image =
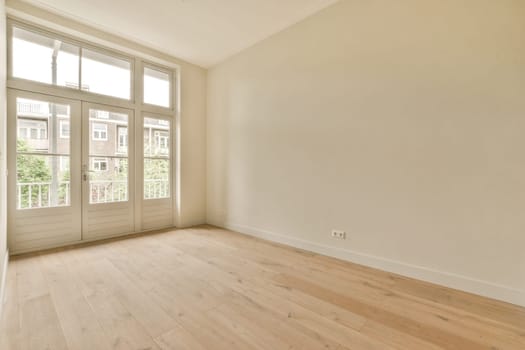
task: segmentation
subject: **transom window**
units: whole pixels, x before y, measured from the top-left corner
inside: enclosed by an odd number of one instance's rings
[[[126,60],[114,57],[108,54],[87,49],[82,49],[82,64],[81,66],[82,90],[125,99],[130,99],[131,87],[131,63]]]
[[[13,27],[12,46],[12,76],[43,83],[74,88],[78,88],[79,82],[79,58],[80,48],[57,39],[48,37],[40,34],[17,27]]]
[[[171,73],[161,69],[147,66],[149,67],[144,67],[143,78],[143,99],[144,103],[168,108],[171,106]]]
[[[132,64],[131,60],[109,52],[105,50],[95,50],[66,42],[59,38],[14,26],[12,33],[12,73],[13,77],[100,94],[130,100],[131,96],[131,80]]]
[[[105,49],[57,34],[19,22],[9,21],[11,32],[9,39],[10,48],[9,53],[9,77],[13,78],[51,85],[84,92],[112,97],[143,105],[145,109],[161,111],[174,110],[174,97],[175,75],[172,69],[143,61],[109,49]],[[141,70],[139,86],[142,86],[141,96],[134,96],[134,79],[136,66]]]

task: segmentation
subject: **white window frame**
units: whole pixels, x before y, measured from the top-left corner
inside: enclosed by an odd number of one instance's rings
[[[135,89],[135,57],[110,49],[96,45],[92,45],[83,41],[74,39],[56,32],[45,29],[40,26],[29,24],[17,19],[8,18],[7,25],[8,59],[7,71],[9,80],[25,82],[42,86],[51,87],[66,91],[68,90],[91,95],[96,98],[105,97],[110,99],[114,99],[122,101],[134,101]],[[66,86],[55,85],[17,77],[13,77],[12,60],[13,54],[12,45],[13,27],[18,28],[72,45],[79,47],[79,64],[78,68],[79,82],[78,86],[72,86],[73,84]],[[83,89],[84,85],[82,81],[82,49],[87,49],[95,52],[129,62],[130,66],[130,90],[128,94],[129,99],[122,98],[93,92]]]
[[[145,68],[147,68],[168,74],[169,80],[169,105],[168,107],[147,103],[144,100],[145,91],[144,88],[144,84],[142,84],[141,96],[142,104],[145,106],[151,106],[155,108],[166,109],[170,110],[173,108],[174,100],[173,95],[174,97],[174,75],[172,70],[153,64],[146,62],[144,62],[142,66],[142,83],[144,80],[145,72]]]
[[[92,163],[92,164],[91,168],[96,172],[103,172],[108,171],[108,168],[109,162],[108,158],[102,157],[95,157],[91,159]],[[102,164],[105,164],[105,169],[102,169]]]
[[[103,123],[92,122],[92,134],[91,136],[93,141],[107,141],[108,139],[108,125]],[[96,127],[101,127],[101,125],[104,129],[103,131],[99,130],[96,130]],[[102,132],[106,136],[102,137]]]
[[[160,154],[169,154],[169,147],[170,149],[169,142],[169,136],[164,136],[160,134],[165,130],[154,129],[153,132],[154,136],[153,141],[154,146],[159,149]],[[168,131],[168,135],[170,133],[169,129]],[[164,147],[162,144],[163,142],[165,145]]]
[[[88,45],[84,45],[80,44],[80,56],[79,77],[80,82],[79,87],[81,91],[89,93],[103,96],[107,96],[112,98],[119,99],[127,101],[132,100],[134,96],[134,78],[134,60],[130,57],[124,56],[102,48]],[[91,51],[96,54],[102,55],[125,61],[129,63],[129,77],[130,79],[129,84],[130,88],[128,92],[129,98],[125,98],[108,95],[90,91],[86,89],[84,89],[87,85],[83,82],[82,67],[83,49]]]
[[[120,151],[121,147],[125,147],[127,151],[128,150],[129,144],[129,137],[128,133],[129,131],[127,126],[120,125],[116,125],[116,153],[125,153],[127,152],[122,152]],[[124,141],[125,139],[125,144],[121,146],[121,136]],[[126,134],[120,134],[121,130],[126,130]]]
[[[59,120],[59,137],[65,139],[69,139],[70,137],[70,133],[66,134],[63,133],[63,126],[67,124],[69,129],[70,127],[70,121],[68,120]]]
[[[23,117],[18,119],[23,119],[28,121],[39,122],[43,123],[45,125],[42,129],[42,127],[26,126],[21,127],[17,125],[17,135],[18,137],[23,139],[30,140],[45,140],[48,138],[47,123],[46,121],[39,119]],[[25,133],[26,137],[22,138],[23,137],[20,137],[20,131],[25,129]],[[36,135],[36,139],[32,137],[32,131],[35,130]]]
[[[157,204],[146,203],[143,199],[143,189],[142,144],[137,141],[143,138],[142,116],[146,115],[157,116],[170,122],[171,141],[170,146],[170,198],[156,200],[159,205],[169,208],[173,214],[172,224],[176,224],[180,207],[179,189],[180,177],[180,156],[175,147],[180,141],[178,137],[180,133],[180,104],[181,64],[163,53],[157,52],[139,44],[117,41],[112,37],[106,37],[96,32],[77,30],[73,36],[66,28],[70,25],[74,25],[74,21],[66,22],[62,25],[58,25],[45,19],[41,19],[20,13],[9,13],[7,19],[7,89],[45,95],[101,105],[132,110],[135,116],[134,132],[127,137],[137,140],[134,147],[135,151],[130,148],[131,156],[135,164],[130,176],[134,176],[134,181],[129,190],[135,192],[135,228],[137,233],[143,229],[157,228],[154,223],[148,222],[147,210],[155,210]],[[69,44],[76,45],[81,48],[87,48],[130,60],[131,64],[131,70],[130,99],[128,100],[82,90],[83,83],[81,78],[77,88],[54,85],[13,77],[12,72],[12,42],[13,26],[55,38]],[[146,104],[143,103],[143,65],[159,70],[165,70],[170,73],[171,79],[170,90],[170,108]]]

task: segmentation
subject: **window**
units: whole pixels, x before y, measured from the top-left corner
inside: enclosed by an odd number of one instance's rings
[[[100,109],[90,108],[88,112],[91,122],[90,130],[91,134],[97,133],[96,137],[105,137],[111,139],[111,142],[102,142],[96,141],[94,137],[90,139],[88,147],[88,155],[90,159],[90,170],[94,172],[90,175],[89,190],[89,200],[90,204],[121,202],[129,201],[128,192],[129,187],[128,166],[128,146],[129,115],[125,112],[118,112]]]
[[[170,154],[169,150],[170,140],[170,125],[169,121],[156,118],[145,117],[144,120],[144,199],[157,199],[170,197]]]
[[[107,126],[108,125],[104,124],[93,123],[92,126],[92,138],[93,140],[102,141],[107,141]]]
[[[127,152],[128,144],[128,132],[127,127],[123,126],[117,126],[117,141],[118,143],[117,148],[117,152],[121,153],[125,153]]]
[[[69,121],[65,120],[60,120],[59,122],[60,134],[60,138],[69,138],[70,136],[70,126]]]
[[[104,50],[97,51],[65,42],[57,36],[38,33],[34,31],[13,26],[11,58],[12,66],[12,76],[18,78],[85,91],[129,100],[131,96],[131,59],[118,58],[116,54],[112,54]]]
[[[105,158],[92,158],[92,169],[96,172],[107,171],[108,169],[108,160]]]
[[[57,112],[64,113],[61,118],[69,120],[70,106],[57,104],[47,101],[40,101],[21,98],[16,98],[16,117],[17,129],[16,152],[16,209],[46,208],[70,205],[69,167],[70,151],[70,142],[61,142],[57,139],[59,124]],[[48,126],[53,132],[48,133]]]
[[[22,118],[18,118],[18,138],[26,140],[47,140],[47,120],[42,120]]]
[[[69,154],[70,144],[69,139],[63,140],[61,137],[63,123],[69,125],[70,119],[70,106],[68,105],[22,98],[17,98],[16,102],[17,106],[17,148],[19,151],[24,150],[31,152],[38,152],[58,154]]]
[[[168,154],[169,152],[169,131],[165,131],[155,130],[154,133],[154,149],[156,154]]]
[[[23,127],[18,126],[18,138],[21,139],[28,139],[29,135],[28,134],[28,129]]]
[[[66,172],[70,170],[69,167],[69,157],[60,157],[59,160],[59,168],[61,172]]]
[[[170,96],[171,92],[171,74],[164,71],[148,67],[144,67],[143,82],[143,99],[144,103],[169,108],[171,105],[171,100]]]
[[[100,119],[109,119],[109,111],[95,110],[97,111],[94,111],[95,118]]]
[[[82,80],[82,90],[130,100],[131,86],[131,65],[130,61],[114,57],[110,55],[87,49],[82,49],[82,56],[81,72]]]
[[[15,77],[54,85],[78,88],[79,81],[79,47],[64,42],[60,40],[32,32],[21,28],[13,27],[12,48],[12,75]]]
[[[56,192],[56,180],[69,195],[70,170],[75,182],[79,171],[76,161],[69,164],[69,155],[72,144],[74,151],[87,158],[83,167],[84,172],[91,171],[84,195],[90,204],[128,201],[130,189],[143,187],[129,181],[144,181],[144,191],[142,199],[140,194],[130,197],[141,200],[171,198],[172,165],[171,160],[171,121],[174,116],[173,109],[177,104],[176,93],[177,87],[175,70],[168,68],[171,63],[149,63],[131,50],[124,53],[110,47],[105,48],[78,38],[8,18],[9,47],[8,52],[9,67],[7,88],[27,91],[17,99],[17,157],[29,164],[29,160],[47,167],[51,174],[37,180],[41,182],[51,182],[49,189],[43,190],[43,197]],[[140,125],[143,121],[144,152],[134,153],[137,148],[133,141],[140,142]],[[28,194],[37,189],[27,186],[21,193],[27,197],[23,205],[35,206]],[[71,108],[80,111],[78,126],[69,119]],[[50,206],[69,202],[69,197],[65,196],[59,200],[50,198]],[[144,174],[137,174],[134,165],[144,166]],[[32,101],[21,96],[32,96],[42,101]],[[143,118],[143,113],[155,113],[153,117]],[[67,102],[74,100],[83,100],[87,103]],[[173,202],[169,201],[162,201],[162,205]],[[48,101],[42,96],[50,96]],[[135,129],[137,120],[139,129]]]

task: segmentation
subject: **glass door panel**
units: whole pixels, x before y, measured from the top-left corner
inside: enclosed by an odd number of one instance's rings
[[[170,121],[156,118],[146,117],[144,119],[144,185],[144,199],[151,199],[170,198]]]
[[[128,114],[96,109],[89,109],[89,160],[88,164],[90,176],[89,177],[89,204],[120,202],[128,201],[128,145],[127,138],[123,140],[120,136],[127,132],[129,122],[129,118]]]
[[[17,91],[10,90],[8,96],[9,100],[8,115],[8,146],[9,150],[8,161],[9,172],[17,175],[9,178],[9,224],[14,251],[61,244],[81,239],[80,226],[80,193],[71,190],[80,184],[80,104],[76,101]],[[76,172],[71,168],[76,165]]]
[[[70,145],[69,130],[66,138],[60,134],[60,125],[70,124],[70,105],[53,103],[47,101],[28,99],[16,97],[16,139],[17,209],[26,209],[65,206],[70,205]]]
[[[149,229],[173,226],[173,209],[171,178],[171,123],[169,119],[147,115],[143,119],[143,194],[142,217],[142,229]]]
[[[83,213],[83,233],[85,238],[92,238],[123,234],[134,231],[133,216],[133,197],[130,190],[132,182],[132,155],[129,135],[134,134],[129,130],[133,123],[132,111],[117,108],[84,103],[83,111],[84,127],[83,142],[84,146],[83,173],[84,208]]]

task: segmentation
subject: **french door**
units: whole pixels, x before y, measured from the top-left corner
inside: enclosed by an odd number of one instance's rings
[[[82,235],[81,214],[80,172],[75,170],[81,168],[81,103],[77,101],[8,89],[8,237],[10,250],[21,251],[79,241]]]
[[[8,167],[9,172],[8,207],[9,246],[14,253],[68,244],[82,240],[89,240],[135,232],[134,214],[135,175],[134,168],[134,117],[133,110],[94,104],[68,99],[9,89],[8,94]]]
[[[133,111],[125,109],[87,103],[83,103],[82,110],[82,225],[83,239],[93,239],[134,232],[133,204],[134,200],[134,156],[133,152],[134,136],[134,124]]]

